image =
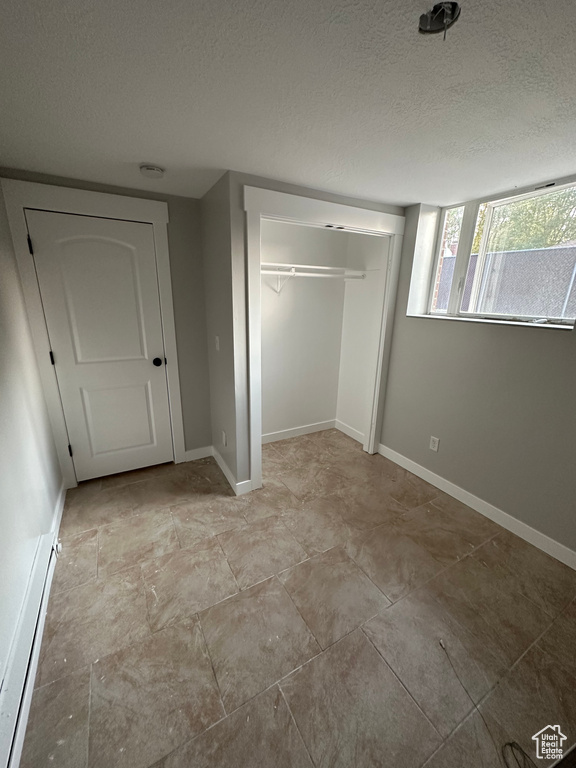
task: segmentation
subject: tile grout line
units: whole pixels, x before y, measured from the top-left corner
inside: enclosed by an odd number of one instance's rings
[[[468,720],[473,716],[476,711],[474,706],[467,714],[460,723],[457,724],[450,732],[445,739],[425,760],[421,765],[420,768],[424,768],[442,749],[448,741],[464,724]]]
[[[350,559],[360,570],[366,577],[385,598],[389,601],[389,605],[384,608],[385,610],[395,603],[390,598],[384,591],[372,578],[362,567],[348,550],[347,546],[348,540],[344,544],[346,554]]]
[[[214,539],[215,539],[220,549],[232,576],[237,587],[237,591],[236,594],[238,594],[242,591],[238,582],[235,574],[231,566],[228,558],[217,535],[214,535]],[[224,598],[214,605],[218,605],[219,602],[222,602],[229,598]],[[204,610],[208,610],[215,606],[209,606]]]
[[[93,665],[91,662],[89,672],[89,683],[88,706],[87,735],[86,754],[86,768],[88,768],[89,763],[90,749],[91,716],[92,712],[92,687]]]
[[[170,518],[170,520],[175,539],[179,549],[182,550],[183,548],[181,544],[177,529],[172,512],[172,507],[168,507],[167,511]],[[169,553],[164,553],[167,554]]]
[[[169,507],[169,511],[172,522],[176,536],[176,538],[181,549],[183,550],[184,548],[182,545],[182,543],[178,529],[175,523],[174,516],[173,511],[172,513],[173,506],[177,506],[178,505],[173,505]]]
[[[147,641],[155,634],[150,629],[148,622],[146,621],[145,627],[148,631],[147,635],[139,639],[125,645],[121,645],[113,650],[98,657],[98,659],[92,661],[88,661],[81,666],[42,685],[34,689],[35,690],[55,682],[57,682],[101,660],[126,649],[134,647],[140,643]],[[130,568],[138,568],[141,570],[141,565],[134,565]],[[70,589],[78,589],[86,584],[78,586]],[[162,631],[170,627],[167,626],[157,631]],[[143,582],[142,574],[140,573],[139,579]],[[65,593],[58,593],[61,595]]]
[[[226,719],[228,715],[221,688],[218,678],[216,674],[213,660],[200,617],[200,613],[196,613],[196,618],[202,637],[208,658],[209,659],[213,675],[217,688],[224,715],[225,716],[216,722]],[[213,723],[211,727],[217,724]]]
[[[98,579],[98,529],[90,529],[87,533],[94,531],[96,534],[96,573],[80,583],[72,586],[58,589],[58,588],[54,589],[54,580],[53,580],[50,591],[50,597],[62,594],[78,587],[84,586]],[[65,544],[63,545],[62,555],[65,549]],[[77,535],[83,535],[82,533]]]
[[[500,533],[498,533],[488,539],[453,562],[449,564],[425,581],[411,589],[396,600],[392,600],[384,593],[387,598],[390,599],[391,605],[395,605],[399,603],[407,597],[411,595],[418,590],[423,588],[455,566],[468,558],[480,548],[497,536]],[[422,549],[430,554],[430,552],[420,545]],[[362,566],[358,563],[356,563],[362,570]],[[354,559],[352,555],[349,556]]]
[[[97,539],[96,544],[97,548],[96,571],[96,579],[99,580],[100,578],[100,529],[101,528],[97,527]]]
[[[436,726],[425,712],[402,680],[371,640],[366,633],[363,626],[360,629],[360,630],[370,645],[384,663],[389,670],[398,681],[402,687],[406,692],[417,708],[438,735],[443,742],[444,738]]]
[[[249,697],[234,709],[227,713],[225,717],[210,726],[206,729],[202,733],[212,729],[216,725],[234,714],[239,710],[260,696],[269,691],[277,685],[282,692],[281,683],[298,672],[309,664],[322,656],[340,642],[355,632],[360,631],[364,634],[361,625],[344,635],[325,649],[320,648],[320,651],[293,669],[274,681],[257,693]],[[192,741],[202,734],[198,734],[189,741]],[[372,644],[368,637],[366,638],[371,646]],[[437,729],[431,723],[435,731]]]
[[[302,551],[305,555],[305,558],[292,566],[288,567],[294,567],[302,562],[305,562],[310,559],[310,556],[304,547],[300,543],[293,534],[283,520],[283,516],[281,510],[276,516],[276,518],[287,533],[290,537]]]
[[[476,705],[479,708],[501,683],[505,680],[524,658],[540,641],[544,636],[560,618],[564,613],[576,600],[576,598],[567,605],[527,647],[523,653],[518,657],[495,684],[478,701]],[[542,652],[547,656],[549,655],[542,648]]]
[[[549,610],[533,600],[531,596],[515,589],[513,590],[522,597],[529,601],[534,606],[538,608],[550,618],[552,623],[558,615],[563,612],[568,605],[576,598],[576,593],[566,606],[564,606],[556,616],[552,615]],[[499,532],[475,550],[476,551],[485,545],[493,541],[499,537],[502,536],[503,532]],[[503,566],[512,577],[516,577],[516,572],[506,564],[504,562]],[[545,554],[553,560],[555,559],[540,550],[540,554]],[[482,565],[486,565],[483,562]]]
[[[447,738],[449,738],[455,730],[457,730],[463,722],[475,713],[477,713],[484,725],[494,747],[495,753],[498,756],[498,748],[493,735],[480,709],[480,703],[499,685],[500,680],[481,698],[479,703],[476,703],[461,679],[457,671],[447,650],[442,646],[449,663],[460,685],[467,695],[473,706],[472,710],[468,714],[461,723],[452,730]],[[509,669],[501,679],[502,680],[509,674]]]
[[[325,650],[312,629],[308,624],[305,619],[292,597],[281,580],[279,578],[277,573],[274,576],[280,586],[287,596],[305,625],[308,630],[322,652]]]
[[[315,766],[316,764],[305,741],[301,731],[297,723],[293,713],[286,698],[285,694],[280,685],[278,684],[278,689],[287,708],[290,717],[293,723],[300,738],[301,742],[309,757],[312,765]]]
[[[160,759],[165,761],[165,759],[187,745],[192,743],[216,727],[230,718],[242,709],[250,704],[256,699],[272,690],[276,686],[283,695],[279,685],[280,681],[285,679],[303,666],[301,666],[281,678],[247,699],[230,712],[227,713],[223,704],[225,715],[203,730],[184,742],[179,746],[172,750]],[[316,656],[312,658],[318,658]],[[307,751],[306,745],[304,745]]]
[[[340,638],[325,649],[320,648],[319,652],[302,663],[273,682],[257,693],[251,696],[240,704],[234,709],[227,712],[225,716],[218,721],[209,726],[205,731],[194,736],[190,741],[193,741],[203,734],[210,730],[223,721],[233,715],[242,708],[250,703],[276,686],[278,686],[284,697],[282,689],[282,683],[308,665],[325,654],[332,648],[340,642],[355,632],[360,631],[369,643],[371,647],[374,647],[372,643],[362,630],[362,626],[359,626]],[[443,738],[429,718],[422,711],[416,701],[416,706],[430,724],[441,739]],[[385,659],[382,658],[383,662],[389,667]],[[392,669],[392,673],[397,679],[397,676]],[[400,683],[404,689],[405,687],[400,679]],[[408,695],[413,699],[412,695],[407,691]],[[374,648],[380,657],[382,655]]]
[[[144,598],[146,609],[146,617],[147,625],[151,635],[157,634],[155,633],[161,630],[156,630],[156,632],[152,629],[152,625],[150,612],[148,600],[148,593],[147,582],[143,572],[142,564],[139,565],[140,571],[140,581],[141,579],[144,594]],[[162,627],[159,629],[163,629],[166,627]]]
[[[90,668],[92,662],[88,662],[82,666],[68,673],[34,688],[33,691],[34,695],[38,691],[39,691],[55,683],[60,682],[65,679],[82,671]]]
[[[533,648],[537,645],[545,634],[551,629],[553,625],[560,617],[576,600],[574,597],[551,622],[532,642],[518,658],[504,673],[476,702],[461,681],[452,664],[451,660],[447,654],[448,659],[463,689],[467,694],[473,705],[472,709],[468,713],[463,720],[452,729],[444,741],[448,741],[461,726],[477,711],[495,747],[492,735],[488,726],[480,710],[480,708],[484,703],[494,692],[499,685],[511,674],[514,669],[529,652]],[[442,748],[442,744],[427,760],[421,768],[425,768],[426,763]]]

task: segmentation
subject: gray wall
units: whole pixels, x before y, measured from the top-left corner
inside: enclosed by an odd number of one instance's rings
[[[408,209],[385,410],[381,442],[387,446],[567,546],[576,550],[576,408],[574,403],[576,375],[576,332],[406,317],[406,311],[417,219],[415,206]],[[441,439],[439,453],[432,453],[428,447],[431,434]]]
[[[168,233],[173,294],[186,450],[211,445],[210,411],[205,311],[200,232],[200,201],[194,199],[153,193],[10,169],[0,168],[0,177],[18,179],[61,186],[163,201],[167,203],[169,214]]]
[[[211,443],[219,452],[233,474],[237,478],[236,423],[234,354],[234,328],[232,294],[232,278],[230,240],[230,200],[229,179],[226,173],[201,200],[202,222],[202,240],[205,282],[208,347],[208,355],[210,370],[210,395],[212,430]],[[222,431],[227,435],[227,446],[223,446]],[[219,337],[219,351],[216,350],[215,337]]]
[[[186,450],[212,445],[210,415],[210,402],[206,324],[206,312],[200,224],[200,201],[177,197],[168,197],[168,204],[170,221],[168,226],[171,272],[182,403]]]
[[[62,478],[54,445],[39,377],[6,217],[3,198],[0,191],[0,533],[2,550],[0,558],[0,681],[4,675],[8,653],[22,606],[40,536],[51,531],[54,512],[62,484]]]

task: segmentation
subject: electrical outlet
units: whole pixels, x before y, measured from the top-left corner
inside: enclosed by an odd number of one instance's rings
[[[430,450],[435,451],[433,452],[438,452],[440,439],[436,437],[432,436],[430,438],[430,442],[429,446]]]
[[[216,351],[220,351],[220,343],[219,336],[215,336],[215,347]]]
[[[227,445],[227,436],[225,431],[222,431],[222,443],[225,448]]]

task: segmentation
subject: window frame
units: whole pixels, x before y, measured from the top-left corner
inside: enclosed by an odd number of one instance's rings
[[[492,215],[495,208],[509,203],[540,196],[555,191],[576,186],[576,176],[519,190],[481,198],[463,203],[451,204],[440,209],[435,240],[432,255],[431,279],[428,292],[426,316],[438,319],[451,319],[504,324],[520,324],[542,327],[569,329],[576,328],[576,321],[572,318],[546,318],[529,315],[512,315],[461,310],[462,298],[471,256],[478,213],[481,205],[487,204],[486,215],[478,256],[478,264],[470,301],[471,308],[478,299],[478,287],[482,281],[476,278],[481,275],[488,242]],[[443,231],[448,211],[461,207],[465,209],[464,210],[448,303],[446,311],[432,312],[432,306],[443,237]]]

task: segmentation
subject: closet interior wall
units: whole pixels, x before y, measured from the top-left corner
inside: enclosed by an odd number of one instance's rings
[[[262,273],[262,394],[263,442],[270,442],[335,426],[363,443],[371,411],[377,350],[382,314],[382,271],[388,238],[263,219],[261,231],[261,257],[264,272],[273,264],[353,270],[357,279],[310,277],[279,277]]]

